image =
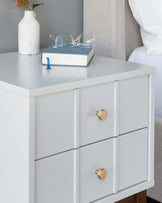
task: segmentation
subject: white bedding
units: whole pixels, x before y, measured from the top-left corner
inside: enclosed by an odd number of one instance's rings
[[[146,51],[148,54],[155,55],[162,55],[162,45],[161,47],[162,41],[162,0],[129,0],[129,4],[132,11],[133,15],[137,22],[140,26],[141,30],[141,35],[142,41],[146,49]]]
[[[138,47],[140,48],[136,48],[130,56],[128,60],[129,61],[131,62],[144,64],[156,67],[156,73],[155,86],[156,84],[155,93],[155,112],[156,116],[162,117],[162,56],[151,55],[147,55],[144,47]]]

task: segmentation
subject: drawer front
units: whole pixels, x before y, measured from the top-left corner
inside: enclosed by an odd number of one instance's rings
[[[121,190],[134,185],[143,181],[147,180],[147,167],[148,159],[147,154],[148,146],[147,133],[147,129],[143,129],[138,131],[126,134],[119,137],[119,190]]]
[[[105,196],[113,193],[114,179],[114,173],[113,162],[114,156],[113,152],[114,144],[114,140],[112,137],[112,139],[98,143],[87,146],[80,149],[80,203],[87,203],[96,200]],[[99,179],[100,175],[99,178],[95,172],[102,176],[103,180]],[[106,172],[108,173],[107,178],[106,176]],[[105,170],[100,170],[100,169],[104,169]]]
[[[36,162],[36,203],[66,203],[75,203],[74,200],[74,153],[75,152],[71,151],[65,153],[48,158],[37,161]]]
[[[149,96],[148,83],[149,85],[148,79],[148,76],[137,78],[125,80],[120,82],[119,89],[119,133],[121,134],[135,130],[149,126],[148,125],[148,114],[149,106],[148,102],[149,100]]]
[[[80,139],[81,145],[83,145],[101,140],[108,138],[113,136],[114,132],[114,84],[112,83],[110,84],[100,85],[91,87],[83,88],[80,91]],[[99,118],[96,114],[96,112],[101,113],[101,117]],[[108,117],[106,119],[106,112],[108,113]],[[100,110],[104,110],[105,111],[100,111]],[[100,120],[100,118],[102,119],[104,120]]]
[[[36,159],[51,155],[56,153],[74,148],[74,93],[75,92],[71,91],[69,92],[65,92],[46,96],[38,97],[36,101]]]

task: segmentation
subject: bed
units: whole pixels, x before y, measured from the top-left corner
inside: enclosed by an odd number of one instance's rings
[[[148,191],[148,196],[160,202],[162,202],[162,56],[151,55],[147,55],[144,47],[143,46],[135,49],[130,56],[128,60],[130,62],[144,64],[156,67],[155,86],[156,84],[155,93],[155,141],[155,187],[149,190]]]

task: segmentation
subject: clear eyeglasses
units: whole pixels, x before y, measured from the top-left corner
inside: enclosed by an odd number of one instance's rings
[[[94,34],[83,34],[79,35],[75,40],[72,35],[67,33],[63,33],[56,36],[56,37],[52,34],[49,35],[50,38],[55,42],[53,47],[55,48],[62,47],[70,46],[73,47],[78,46],[88,48],[92,48],[96,46],[96,40]]]

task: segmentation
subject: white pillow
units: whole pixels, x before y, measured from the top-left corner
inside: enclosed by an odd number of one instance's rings
[[[141,27],[141,35],[143,43],[146,49],[147,54],[152,55],[162,55],[162,0],[129,0],[129,3],[133,13],[134,17],[138,23]]]
[[[155,8],[155,12],[157,12],[158,17],[159,15],[160,22],[162,19],[162,0],[152,0],[153,7]]]

